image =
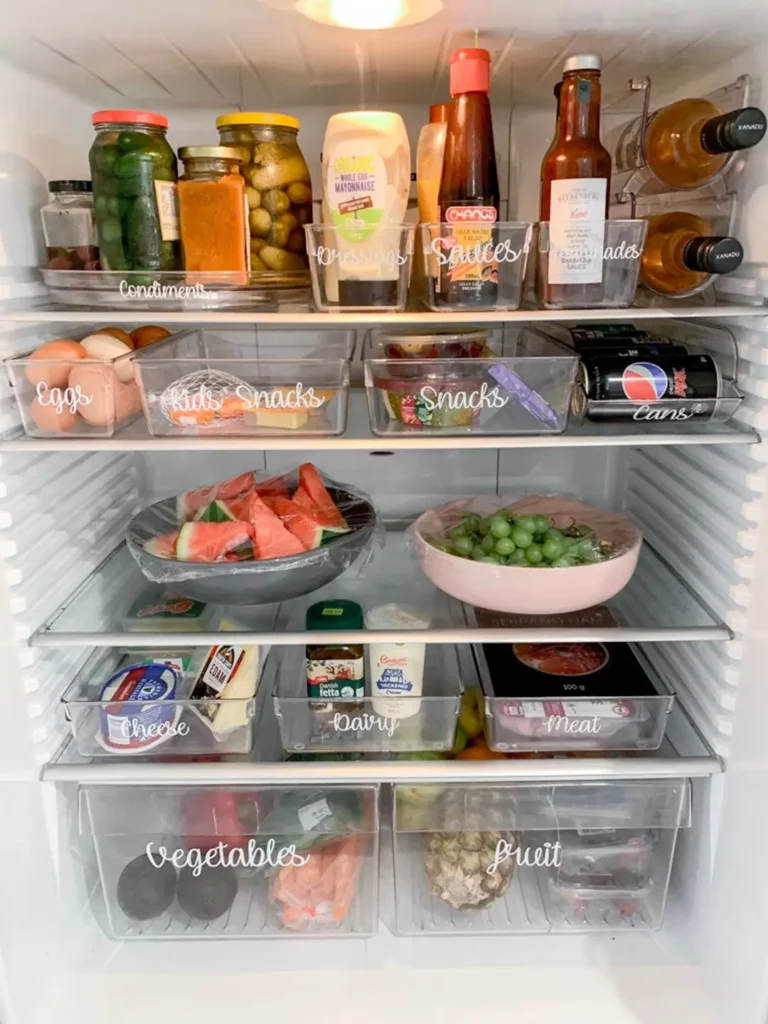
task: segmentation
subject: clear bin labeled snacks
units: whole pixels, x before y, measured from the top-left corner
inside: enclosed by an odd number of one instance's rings
[[[406,305],[414,243],[415,224],[384,224],[361,232],[350,226],[340,228],[314,224],[306,227],[306,233],[314,300],[318,310],[322,312],[341,310],[366,312],[374,308],[383,311],[403,311]]]
[[[470,219],[471,231],[465,223],[421,224],[419,241],[427,285],[427,303],[433,310],[460,309],[483,309],[515,310],[520,306],[533,230],[531,222],[478,224],[475,230]],[[454,295],[460,294],[452,285],[461,280],[479,280],[497,286],[487,290],[489,301],[486,307],[475,297],[466,304],[455,301]],[[480,208],[464,207],[459,210],[469,219]]]
[[[99,258],[91,181],[79,180],[60,180],[47,182],[51,200],[40,210],[47,255],[47,268],[55,270],[99,270]]]
[[[309,170],[298,144],[299,120],[283,113],[239,112],[219,116],[216,123],[222,146],[236,148],[240,157],[241,174],[245,180],[249,222],[252,272],[277,275],[307,270],[306,242],[303,227],[312,221],[312,190]]]
[[[639,278],[643,250],[648,227],[644,220],[611,220],[579,224],[577,237],[566,236],[561,243],[552,237],[549,222],[540,222],[538,226],[537,298],[544,308],[558,309],[573,308],[618,308],[630,306],[634,300]]]
[[[97,133],[89,155],[102,271],[170,271],[179,267],[179,227],[176,186],[177,176],[176,156],[166,139],[168,120],[160,114],[131,110],[102,110],[93,114],[92,121]]]
[[[299,753],[350,752],[437,752],[450,750],[453,745],[460,705],[462,688],[456,648],[451,645],[406,644],[368,645],[366,651],[366,696],[351,699],[337,698],[321,701],[309,698],[305,654],[302,648],[284,647],[272,649],[273,701],[284,749]],[[413,673],[419,667],[414,665],[420,652],[422,691],[418,694],[399,689],[396,695],[384,694],[382,686],[373,692],[375,670],[383,658],[392,676],[401,662]]]
[[[180,227],[184,268],[187,272],[212,271],[237,272],[242,275],[242,284],[247,283],[247,271],[249,267],[249,242],[245,198],[245,182],[240,172],[240,154],[237,149],[220,146],[196,146],[179,149],[179,156],[185,167],[178,185]]]
[[[87,661],[61,698],[78,753],[85,757],[167,756],[180,757],[247,753],[252,749],[255,700],[261,666],[259,647],[229,644],[183,650],[99,650]],[[236,628],[223,618],[217,628]]]
[[[412,336],[383,332],[368,338],[364,352],[365,379],[371,429],[377,435],[430,430],[460,434],[482,433],[491,435],[562,432],[566,426],[577,362],[565,348],[553,342],[542,343],[543,335],[521,333],[501,346],[505,356],[496,356],[479,331],[466,334],[437,333]],[[384,353],[396,353],[396,357],[382,357]]]
[[[135,363],[148,427],[154,436],[186,435],[277,436],[293,434],[312,436],[337,436],[346,429],[349,383],[349,332],[291,332],[284,342],[278,332],[272,332],[269,341],[245,331],[229,331],[226,339],[206,330],[187,331],[138,353]]]
[[[141,511],[128,525],[127,546],[145,577],[191,599],[214,604],[270,604],[306,594],[332,581],[361,556],[370,553],[377,517],[369,497],[346,484],[338,484],[321,474],[312,463],[303,463],[296,472],[259,481],[254,472],[246,472],[233,479],[168,498]]]
[[[10,382],[15,394],[25,433],[33,437],[68,436],[109,436],[140,413],[141,405],[139,390],[134,378],[134,365],[131,347],[113,335],[98,331],[78,341],[64,338],[47,342],[25,357],[8,359],[6,364]]]
[[[690,824],[690,794],[687,780],[482,786],[396,785],[393,828],[397,932],[404,935],[449,934],[484,934],[639,929],[656,929],[661,926],[678,830]]]
[[[276,787],[106,787],[83,787],[80,792],[80,832],[85,854],[93,850],[106,912],[105,931],[114,939],[210,939],[302,937],[361,937],[375,933],[378,922],[378,789],[371,786],[285,789]]]

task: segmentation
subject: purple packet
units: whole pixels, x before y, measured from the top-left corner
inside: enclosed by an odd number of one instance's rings
[[[555,428],[559,426],[557,415],[551,407],[537,392],[532,389],[515,373],[503,364],[496,364],[489,369],[489,374],[532,415],[539,420]]]

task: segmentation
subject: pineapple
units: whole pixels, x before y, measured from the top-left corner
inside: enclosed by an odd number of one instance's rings
[[[511,859],[504,862],[489,874],[488,870],[494,862],[498,843],[501,839],[511,843],[516,839],[512,832],[439,832],[432,835],[429,842],[426,866],[431,892],[457,910],[486,907],[507,892],[515,864]]]

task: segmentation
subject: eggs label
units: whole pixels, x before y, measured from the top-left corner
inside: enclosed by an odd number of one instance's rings
[[[39,382],[36,387],[37,398],[41,406],[51,406],[57,414],[61,414],[67,408],[72,415],[77,412],[78,408],[90,405],[93,401],[93,396],[84,394],[79,386],[63,388],[57,387],[50,388],[43,382]]]
[[[297,853],[295,844],[277,849],[276,840],[271,838],[262,847],[255,838],[250,838],[246,848],[235,847],[229,849],[228,844],[221,842],[204,852],[198,848],[169,850],[165,845],[158,845],[155,853],[154,842],[149,842],[145,849],[146,855],[152,866],[159,869],[168,862],[178,869],[189,867],[195,877],[199,877],[203,868],[229,867],[253,868],[257,869],[265,867],[301,867],[310,862],[310,856]]]
[[[515,842],[501,839],[496,844],[494,860],[486,870],[489,875],[494,874],[502,863],[514,858],[519,867],[526,866],[549,867],[561,867],[563,854],[562,844],[558,841],[554,843],[546,842],[537,847],[518,847]]]

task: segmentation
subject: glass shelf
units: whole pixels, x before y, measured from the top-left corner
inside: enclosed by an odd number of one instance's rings
[[[333,582],[303,597],[274,605],[222,607],[215,609],[214,622],[223,617],[241,626],[235,634],[245,643],[281,645],[304,644],[317,635],[305,630],[305,610],[318,600],[346,598],[358,602],[365,610],[386,603],[407,601],[431,624],[424,630],[340,631],[334,635],[340,643],[392,642],[461,643],[493,642],[731,640],[731,632],[658,554],[645,543],[636,571],[628,586],[603,608],[542,621],[541,617],[507,616],[468,607],[441,592],[426,578],[408,549],[406,535],[400,530],[387,531],[384,550],[375,550],[373,559],[363,570],[354,566]],[[99,646],[188,647],[226,642],[234,637],[232,631],[170,632],[127,632],[121,621],[140,595],[154,601],[164,596],[164,589],[145,580],[124,544],[117,548],[30,639],[30,646]]]

